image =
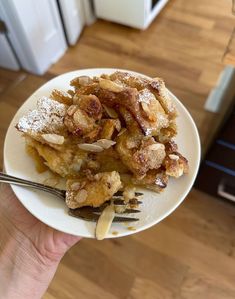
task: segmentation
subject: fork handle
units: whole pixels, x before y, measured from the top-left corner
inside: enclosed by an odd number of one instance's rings
[[[55,188],[42,184],[30,181],[12,176],[0,172],[0,182],[3,183],[13,184],[22,186],[29,187],[47,192],[57,196],[63,199],[64,201],[65,197],[65,190],[62,190]]]

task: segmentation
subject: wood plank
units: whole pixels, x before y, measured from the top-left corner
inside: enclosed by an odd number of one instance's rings
[[[160,251],[157,247],[157,235],[151,234],[152,242],[156,247],[148,246],[146,235],[148,239],[148,231],[145,233],[140,233],[136,234],[139,238],[132,237],[117,239],[106,240],[102,242],[92,242],[91,245],[95,250],[104,254],[116,264],[117,264],[131,275],[141,277],[148,280],[153,281],[158,284],[163,288],[168,290],[173,293],[176,292],[182,283],[185,275],[188,269],[188,265],[187,265],[174,256],[170,255],[162,250]]]
[[[224,64],[235,66],[235,27],[232,32],[231,36],[225,51],[223,59]]]
[[[168,217],[164,222],[168,227],[175,228],[177,222],[177,229],[184,233],[185,235],[197,240],[207,246],[222,252],[230,257],[233,254],[234,246],[233,242],[235,238],[234,228],[235,224],[235,208],[230,204],[205,194],[195,189],[190,194],[190,199],[185,201],[181,207],[175,211],[173,217]],[[203,204],[204,209],[201,208]]]
[[[199,299],[197,298],[206,299],[233,299],[234,297],[234,291],[226,287],[221,284],[221,281],[212,279],[206,276],[207,275],[200,274],[191,270],[186,277],[183,284],[182,285],[179,294],[176,298],[177,299]]]
[[[235,273],[235,260],[233,257],[225,255],[225,254],[198,241],[195,236],[191,237],[188,236],[176,228],[170,228],[162,222],[156,227],[154,227],[141,234],[141,233],[134,235],[133,238],[140,242],[145,244],[153,250],[163,253],[168,256],[175,259],[179,262],[186,266],[187,265],[195,271],[207,274],[205,275],[219,281],[221,281],[221,285],[235,291],[234,281]],[[153,238],[153,234],[158,241],[156,242]]]
[[[95,284],[100,288],[107,292],[112,294],[118,298],[125,298],[128,294],[134,280],[134,273],[132,273],[125,267],[114,259],[113,256],[107,255],[107,251],[106,242],[98,242],[104,250],[103,252],[95,249],[92,245],[95,240],[84,239],[71,249],[66,256],[62,261],[67,267],[79,272],[81,275],[91,282]]]
[[[180,10],[175,10],[171,9],[166,11],[165,15],[168,19],[176,21],[183,24],[197,27],[201,29],[205,29],[210,30],[213,28],[216,21],[212,19],[208,19],[207,17],[203,16],[196,15],[192,15],[191,13]]]
[[[116,299],[119,298],[115,296],[110,292],[104,291],[106,290],[100,287],[94,282],[88,279],[77,271],[76,272],[76,268],[73,270],[65,265],[60,263],[57,273],[57,277],[52,282],[50,286],[49,292],[42,298],[46,299],[50,299],[79,298],[94,299],[92,298],[103,299]],[[59,280],[61,284],[57,285],[57,280]],[[48,296],[49,293],[49,298]]]
[[[146,279],[141,278],[143,277],[137,277],[134,282],[133,286],[130,291],[130,293],[127,299],[153,299],[151,298],[158,299],[171,299],[175,298],[174,294],[167,289],[168,288],[163,288],[159,285],[157,284],[153,281]]]
[[[198,0],[196,6],[194,1],[180,0],[176,1],[175,0],[171,9],[176,8],[182,11],[186,11],[194,15],[196,14],[197,15],[204,16],[211,19],[217,20],[224,17],[229,21],[233,20],[233,16],[231,13],[231,8],[232,6],[231,1],[211,0],[203,1],[205,0]]]
[[[22,71],[18,71],[16,72],[1,68],[0,69],[0,94],[4,92],[5,90],[14,86],[14,84],[18,84],[16,83],[22,80],[26,77],[26,73]]]

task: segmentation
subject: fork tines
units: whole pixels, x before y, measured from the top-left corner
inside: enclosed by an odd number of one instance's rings
[[[107,202],[105,203],[99,207],[93,207],[87,206],[75,209],[70,209],[68,214],[74,217],[89,221],[94,221],[94,222],[98,220],[100,215],[105,208],[111,203]],[[113,199],[113,204],[116,206],[126,206],[122,212],[120,213],[123,214],[130,214],[139,213],[140,211],[141,210],[133,209],[132,207],[133,202],[135,207],[138,206],[136,205],[143,203],[136,198],[135,198],[130,201],[130,204],[126,203],[123,199],[119,199],[115,198],[117,199]],[[137,221],[140,219],[132,217],[115,216],[113,222],[128,222]]]
[[[119,191],[121,190],[118,191],[112,196],[116,197],[123,196],[123,191]],[[144,194],[140,192],[135,192],[135,195],[136,197],[141,196]]]
[[[114,205],[126,205],[127,203],[122,199],[118,199],[114,198],[113,201]],[[135,198],[135,199],[129,201],[130,204],[137,205],[142,204],[142,201],[140,201]]]
[[[95,208],[89,207],[81,207],[83,208],[73,209],[69,209],[69,215],[78,218],[83,219],[83,220],[96,222],[99,218],[100,214],[97,213],[92,210]],[[129,217],[115,216],[113,220],[113,222],[129,222],[138,221],[139,219],[137,218]]]
[[[105,208],[106,206],[110,204],[110,201],[105,203],[101,206],[96,208],[87,206],[75,209],[69,209],[69,215],[78,218],[88,221],[92,221],[95,222],[99,219],[100,215]],[[131,199],[128,203],[124,201],[124,199],[119,197],[123,197],[123,191],[119,191],[114,194],[112,199],[111,200],[115,206],[125,206],[123,212],[122,210],[121,214],[131,214],[138,213],[141,211],[133,208],[135,208],[140,204],[143,202],[138,200],[138,197],[143,195],[143,193],[137,192],[135,192],[135,198]],[[120,217],[119,215],[114,217],[113,222],[131,222],[140,220],[138,218],[121,216]]]

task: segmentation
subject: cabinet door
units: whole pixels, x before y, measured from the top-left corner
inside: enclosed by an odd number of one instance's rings
[[[67,38],[70,45],[74,45],[78,39],[83,28],[84,24],[84,15],[82,3],[82,0],[59,0],[60,7],[65,29],[66,31]]]
[[[19,70],[19,65],[17,61],[9,43],[5,35],[6,34],[0,33],[0,67],[1,67],[13,70]]]
[[[4,20],[9,30],[9,37],[22,66],[27,70],[34,73],[41,74],[47,70],[51,64],[57,61],[64,53],[67,47],[56,0],[42,0],[38,1],[26,0],[9,0],[4,2],[4,5],[0,5],[5,19]]]

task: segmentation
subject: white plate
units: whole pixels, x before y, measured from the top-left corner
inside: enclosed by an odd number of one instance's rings
[[[121,224],[112,224],[111,230],[107,237],[111,238],[129,235],[141,231],[150,227],[159,222],[175,210],[184,199],[190,190],[193,184],[198,170],[200,158],[200,141],[196,126],[192,118],[189,113],[179,100],[171,93],[172,99],[175,103],[179,112],[179,117],[177,118],[178,132],[176,139],[180,151],[189,161],[189,173],[178,179],[170,179],[168,186],[164,192],[160,194],[145,190],[143,200],[143,205],[141,205],[141,213],[137,214],[140,220],[127,225]],[[51,90],[55,88],[65,90],[69,89],[69,84],[70,80],[77,76],[86,75],[91,76],[114,72],[117,69],[86,69],[63,74],[49,81],[32,94],[21,107],[14,117],[7,132],[4,148],[4,161],[6,172],[11,175],[34,181],[41,182],[48,176],[49,173],[39,174],[35,171],[34,162],[25,152],[24,139],[18,131],[14,127],[20,118],[30,109],[35,108],[37,99],[42,96],[49,96]],[[95,223],[88,222],[69,216],[67,209],[63,201],[58,199],[51,195],[46,193],[18,186],[12,186],[16,195],[27,210],[44,223],[60,231],[80,236],[94,238]],[[128,226],[133,226],[135,230],[128,229]],[[117,235],[112,234],[114,231],[119,233]]]

